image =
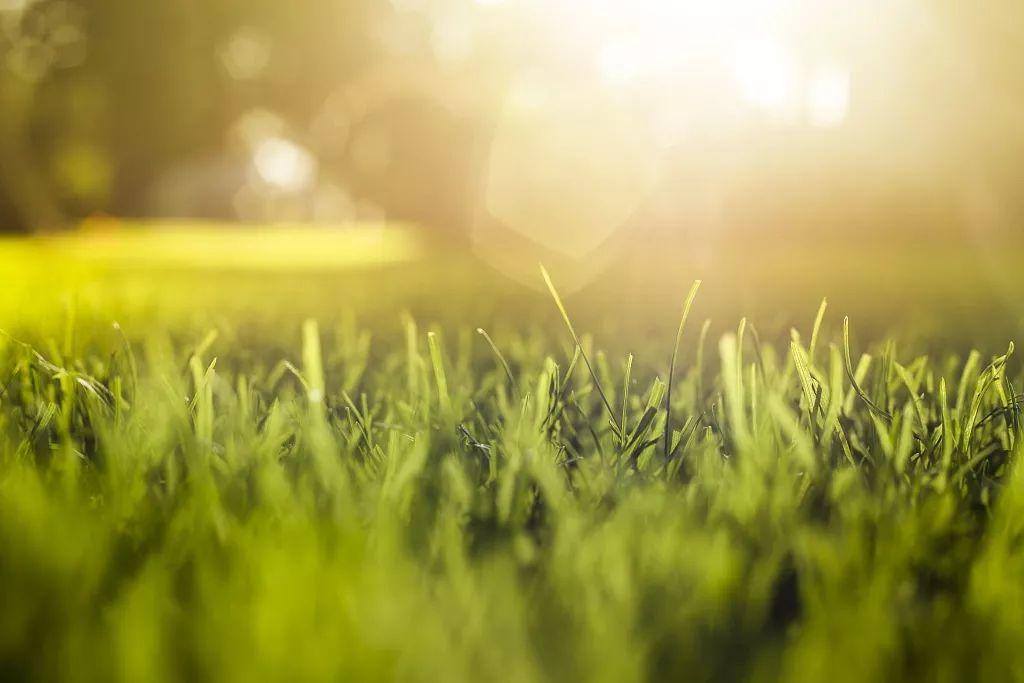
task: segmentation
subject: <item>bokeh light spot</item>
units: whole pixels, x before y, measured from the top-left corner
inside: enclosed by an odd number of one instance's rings
[[[220,58],[225,71],[233,78],[237,80],[252,80],[260,76],[269,64],[271,53],[270,43],[263,34],[251,27],[243,27],[234,33],[221,49]]]
[[[253,157],[254,168],[262,181],[276,189],[287,192],[297,192],[309,187],[314,180],[317,172],[317,162],[310,152],[291,140],[278,137],[270,137],[260,142],[256,147]]]

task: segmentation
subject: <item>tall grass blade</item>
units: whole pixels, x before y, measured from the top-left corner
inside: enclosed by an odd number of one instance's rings
[[[667,382],[666,403],[666,414],[663,438],[664,442],[664,458],[669,459],[671,450],[672,426],[672,398],[675,374],[680,346],[692,305],[703,281],[698,279],[693,282],[684,302],[671,358]]]

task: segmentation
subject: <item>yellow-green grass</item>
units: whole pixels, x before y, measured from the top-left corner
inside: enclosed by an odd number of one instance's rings
[[[983,277],[950,254],[875,257],[790,250],[791,261],[811,268],[790,280],[772,254],[728,255],[704,266],[680,253],[679,268],[622,266],[568,297],[554,269],[551,293],[510,283],[464,254],[427,248],[413,261],[323,265],[293,254],[288,268],[266,266],[267,252],[247,264],[246,232],[236,232],[231,265],[186,256],[201,236],[186,230],[172,245],[167,233],[125,236],[144,253],[159,244],[182,260],[138,267],[118,247],[99,255],[23,242],[5,242],[0,379],[0,678],[19,680],[389,680],[412,681],[671,680],[1020,680],[1024,665],[1024,470],[1020,466],[1022,371],[998,319],[987,325],[950,317],[941,292],[958,290],[979,317],[1006,306]],[[906,295],[934,314],[935,336],[906,309],[900,335],[885,332],[902,305],[884,294],[916,277],[934,284]],[[684,325],[679,320],[693,275],[706,279]],[[834,299],[815,314],[817,279]],[[871,344],[859,319],[875,311]],[[858,308],[847,324],[835,299]],[[749,318],[719,319],[750,305]],[[829,262],[849,270],[829,278]]]

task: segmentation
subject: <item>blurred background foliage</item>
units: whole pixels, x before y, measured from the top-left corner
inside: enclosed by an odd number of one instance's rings
[[[546,4],[520,0],[301,0],[0,0],[0,230],[52,230],[93,214],[141,217],[193,217],[266,222],[293,220],[336,223],[357,219],[411,220],[451,234],[468,235],[481,216],[496,223],[580,223],[596,243],[627,222],[666,232],[707,234],[713,228],[743,235],[881,235],[962,234],[1015,227],[1024,207],[1019,159],[1024,151],[1024,10],[1016,0],[991,0],[982,8],[945,0],[857,3],[854,8],[802,1],[788,40],[813,67],[820,56],[843,70],[824,73],[823,105],[796,122],[734,111],[720,101],[718,90],[653,77],[624,86],[638,60],[607,40],[599,46],[609,84],[600,93],[575,62],[584,51],[574,31],[598,12],[575,0]],[[573,182],[574,166],[543,156],[556,145],[540,134],[531,143],[508,133],[508,105],[543,90],[557,93],[523,129],[563,140],[583,125],[594,152],[623,166]],[[657,183],[621,189],[628,179],[645,177],[647,159],[658,157]],[[659,140],[634,139],[631,133],[657,118]],[[528,204],[547,190],[561,207]],[[529,240],[543,242],[545,228],[516,230]],[[563,156],[592,167],[570,142]],[[774,94],[754,82],[753,101]],[[585,239],[567,251],[586,252],[594,246]],[[668,136],[665,119],[685,129]],[[509,192],[493,184],[521,181]],[[601,108],[618,96],[628,104]],[[594,201],[591,213],[573,205]]]
[[[293,3],[227,0],[3,0],[0,5],[0,224],[9,229],[49,228],[94,212],[139,216],[196,216],[263,220],[287,217],[336,220],[364,213],[406,215],[441,225],[458,222],[460,183],[478,154],[480,119],[472,109],[456,107],[440,91],[444,70],[431,67],[429,26],[422,26],[416,15],[376,0]],[[451,179],[428,193],[420,186],[440,173]]]

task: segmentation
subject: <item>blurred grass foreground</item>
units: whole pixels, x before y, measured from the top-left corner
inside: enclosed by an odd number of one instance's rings
[[[675,321],[650,306],[639,317],[611,296],[624,281],[608,277],[572,296],[526,290],[447,250],[422,260],[402,229],[208,231],[192,226],[89,233],[0,246],[17,276],[5,288],[0,361],[0,676],[8,680],[638,681],[670,679],[796,681],[1016,680],[1023,670],[1024,590],[1021,374],[1012,345],[985,327],[969,330],[978,350],[959,352],[927,335],[910,342],[878,332],[874,345],[824,304],[784,335],[759,332],[757,319],[704,323],[710,304],[727,307],[733,296],[673,287]],[[589,321],[618,319],[594,337],[575,312],[590,305]]]

